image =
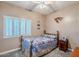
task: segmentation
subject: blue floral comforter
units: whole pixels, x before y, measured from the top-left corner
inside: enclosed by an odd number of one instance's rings
[[[53,49],[57,46],[57,40],[54,38],[42,37],[36,37],[31,39],[33,40],[32,43],[32,50],[31,48],[32,52],[32,56],[40,56],[47,53]],[[23,42],[23,45],[24,49],[28,49],[30,46],[30,37],[29,39],[25,38]]]

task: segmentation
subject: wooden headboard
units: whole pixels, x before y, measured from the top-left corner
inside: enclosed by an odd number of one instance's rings
[[[59,44],[59,39],[60,35],[59,31],[57,31],[57,47]]]
[[[57,45],[58,47],[59,40],[59,36],[60,34],[58,30],[56,33],[57,34],[50,33],[46,33],[44,34],[51,35],[56,35],[57,37]]]

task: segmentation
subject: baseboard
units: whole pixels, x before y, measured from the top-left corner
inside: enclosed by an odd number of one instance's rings
[[[19,50],[20,50],[20,48],[16,48],[14,49],[2,52],[0,52],[0,55],[2,55],[12,52]]]

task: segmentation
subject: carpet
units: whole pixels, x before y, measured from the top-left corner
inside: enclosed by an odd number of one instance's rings
[[[57,48],[56,49],[46,55],[42,56],[45,57],[69,57],[71,52],[70,51],[64,52],[60,50]],[[13,52],[7,54],[1,55],[0,56],[1,57],[26,57],[22,52],[21,50]]]

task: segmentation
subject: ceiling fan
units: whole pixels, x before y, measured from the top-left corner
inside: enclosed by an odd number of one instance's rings
[[[53,4],[54,1],[33,1],[33,3],[38,4],[36,5],[40,7],[39,8],[43,9],[44,8],[50,8],[50,5]]]

